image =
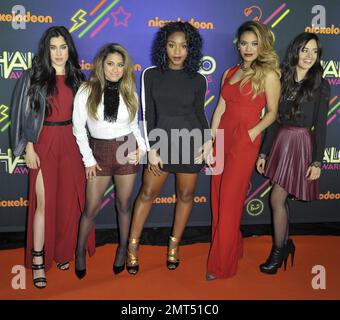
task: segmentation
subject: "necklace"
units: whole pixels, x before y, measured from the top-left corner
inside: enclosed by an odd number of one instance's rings
[[[240,69],[244,72],[245,72],[251,67],[245,67],[243,62],[242,64],[241,62]]]

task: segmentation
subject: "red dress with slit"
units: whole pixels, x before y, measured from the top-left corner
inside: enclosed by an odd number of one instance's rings
[[[243,251],[242,235],[240,231],[240,226],[244,203],[251,177],[258,154],[261,138],[261,134],[252,142],[247,131],[256,126],[260,119],[261,110],[266,105],[266,99],[263,91],[254,98],[249,80],[240,91],[240,81],[230,84],[230,80],[240,66],[235,66],[228,71],[222,88],[221,94],[226,103],[226,109],[220,120],[219,129],[223,129],[224,143],[221,159],[215,149],[216,161],[224,161],[223,172],[212,176],[211,196],[212,216],[212,238],[207,267],[207,273],[219,278],[226,278],[234,276],[237,271],[238,259],[242,257]]]
[[[86,181],[84,168],[79,149],[72,131],[72,124],[60,126],[43,126],[39,136],[38,142],[34,144],[34,148],[40,160],[40,169],[30,169],[29,176],[29,202],[27,228],[26,267],[31,268],[32,264],[31,250],[33,246],[33,221],[36,209],[36,193],[35,188],[38,172],[41,170],[44,185],[45,205],[44,215],[45,215],[44,232],[45,270],[50,269],[54,260],[57,264],[73,260],[77,242],[78,228],[81,214],[84,210]],[[57,94],[48,100],[53,111],[45,120],[51,122],[62,122],[72,119],[73,99],[73,92],[65,83],[66,76],[56,75]],[[90,255],[94,254],[95,248],[94,227],[90,234],[87,246]]]

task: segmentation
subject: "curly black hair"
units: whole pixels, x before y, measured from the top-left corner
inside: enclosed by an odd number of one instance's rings
[[[168,59],[166,51],[166,45],[168,37],[175,32],[184,32],[188,47],[188,55],[184,62],[184,71],[190,74],[194,74],[201,68],[203,55],[201,51],[203,42],[201,36],[195,27],[194,27],[188,22],[180,22],[170,22],[160,29],[157,33],[154,40],[152,50],[152,62],[163,71],[168,70]]]

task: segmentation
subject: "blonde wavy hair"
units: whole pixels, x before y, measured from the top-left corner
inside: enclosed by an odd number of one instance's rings
[[[134,118],[138,109],[138,103],[136,93],[136,80],[133,72],[134,70],[132,61],[126,49],[118,43],[112,43],[102,47],[95,58],[94,65],[94,69],[90,78],[90,79],[83,84],[83,90],[89,90],[89,95],[87,101],[87,105],[89,116],[97,120],[98,119],[97,112],[98,107],[101,101],[105,85],[104,62],[108,55],[112,53],[117,53],[122,56],[124,64],[124,72],[121,80],[120,81],[119,91],[123,98],[128,110],[130,123]]]
[[[242,89],[246,82],[250,80],[253,94],[253,99],[260,93],[264,91],[265,83],[265,76],[268,71],[272,71],[276,73],[280,79],[281,73],[279,67],[279,58],[277,54],[274,49],[274,41],[275,43],[274,35],[267,25],[254,21],[247,21],[240,26],[237,32],[237,38],[236,45],[239,46],[240,40],[243,33],[248,32],[252,32],[256,35],[258,42],[258,56],[256,60],[252,62],[250,68],[245,72],[243,80],[241,81],[240,88]]]

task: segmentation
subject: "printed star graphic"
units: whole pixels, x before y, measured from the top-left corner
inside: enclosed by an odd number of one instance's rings
[[[114,19],[114,26],[118,26],[121,25],[125,27],[128,27],[128,20],[131,16],[132,14],[128,12],[127,13],[121,5],[116,11],[111,13]],[[121,17],[124,16],[124,18],[120,20],[119,17],[123,18]]]

